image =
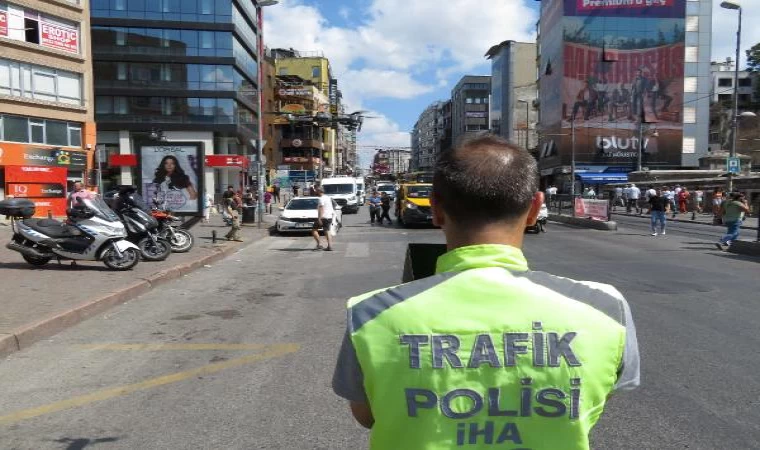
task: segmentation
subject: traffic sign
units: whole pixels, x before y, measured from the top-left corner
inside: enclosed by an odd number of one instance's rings
[[[727,169],[728,173],[733,174],[739,174],[741,169],[740,163],[740,159],[737,157],[731,157],[727,158]]]

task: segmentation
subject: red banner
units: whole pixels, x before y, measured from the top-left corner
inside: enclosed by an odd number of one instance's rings
[[[0,36],[8,36],[8,29],[7,12],[3,11],[0,11]]]
[[[248,160],[245,156],[241,155],[208,155],[204,157],[206,167],[248,167]]]
[[[124,155],[110,155],[108,162],[109,166],[115,167],[124,166],[131,167],[135,167],[138,165],[137,154],[126,154]]]
[[[613,61],[612,70],[605,74],[607,83],[630,83],[634,80],[639,69],[644,69],[651,74],[655,74],[661,79],[678,79],[682,81],[684,65],[684,43],[678,43],[646,49],[623,50],[609,49],[604,52],[604,60]],[[584,81],[591,77],[599,77],[598,67],[602,59],[602,49],[593,46],[573,43],[565,43],[564,48],[564,77]]]
[[[41,22],[40,34],[41,38],[40,41],[41,45],[75,53],[79,52],[78,30],[45,22]]]

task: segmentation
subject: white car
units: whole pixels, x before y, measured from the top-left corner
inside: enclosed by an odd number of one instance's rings
[[[290,200],[284,208],[281,208],[281,213],[274,227],[278,233],[299,232],[310,232],[317,218],[319,199],[318,197],[297,197]],[[337,232],[342,226],[342,208],[332,199],[335,215],[332,226],[333,232]]]

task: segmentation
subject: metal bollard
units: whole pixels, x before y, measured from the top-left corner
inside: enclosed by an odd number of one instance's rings
[[[216,230],[212,230],[212,244],[216,244],[217,238],[217,234]]]

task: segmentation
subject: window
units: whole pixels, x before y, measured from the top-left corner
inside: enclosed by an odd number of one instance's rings
[[[76,123],[71,123],[33,118],[6,115],[0,117],[0,136],[7,141],[27,143],[67,146],[76,146],[81,147],[81,125]],[[63,139],[60,139],[60,131],[63,130]]]
[[[687,16],[686,19],[686,27],[685,31],[690,32],[698,32],[699,30],[699,16]]]
[[[0,94],[22,97],[61,103],[82,104],[82,93],[81,86],[82,78],[81,74],[54,69],[41,66],[31,65],[0,58]]]
[[[739,94],[739,102],[745,104],[743,103],[747,103],[751,102],[751,95],[747,94]]]
[[[732,100],[732,94],[719,94],[718,97],[718,101],[721,102],[728,102]]]
[[[683,112],[683,123],[686,124],[691,124],[696,123],[696,108],[694,107],[684,107]]]
[[[697,91],[697,78],[695,77],[685,77],[684,80],[684,92],[687,93],[696,93]]]
[[[738,86],[741,87],[751,87],[752,85],[752,79],[750,78],[742,78],[738,80]]]
[[[471,104],[473,103],[473,99],[471,98],[467,98],[466,101],[467,104]]]
[[[311,70],[312,70],[312,78],[317,78],[321,76],[321,68],[318,66],[313,66]]]
[[[31,119],[29,120],[30,138],[31,136],[30,142],[35,143],[45,143],[45,123],[43,120]]]
[[[694,137],[683,137],[682,149],[682,153],[685,154],[694,154],[695,152],[696,145],[696,141]]]
[[[288,69],[287,67],[283,67],[279,69],[279,75],[282,76],[287,76],[288,74]]]
[[[722,78],[718,80],[718,86],[721,87],[732,87],[733,85],[733,80],[730,78]]]
[[[694,63],[698,62],[699,58],[699,48],[695,46],[687,46],[685,50],[685,58],[684,62],[690,63]]]

